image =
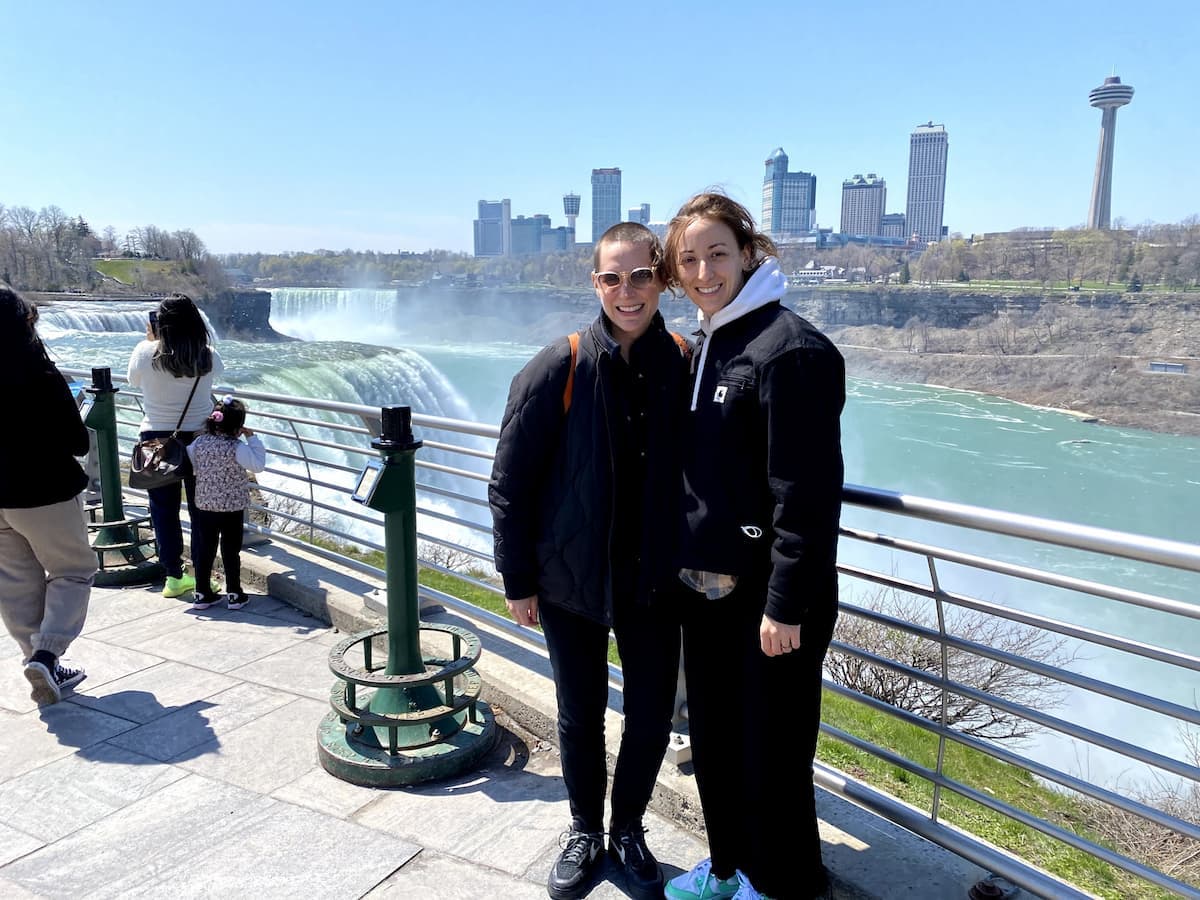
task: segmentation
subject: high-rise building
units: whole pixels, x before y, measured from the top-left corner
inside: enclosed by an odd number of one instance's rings
[[[550,229],[550,217],[545,214],[536,214],[530,217],[519,215],[511,221],[511,256],[537,254],[542,252],[542,233]]]
[[[1087,225],[1088,229],[1106,229],[1110,228],[1111,185],[1115,135],[1116,112],[1119,107],[1130,103],[1134,92],[1133,86],[1122,84],[1119,77],[1113,76],[1105,79],[1102,85],[1089,92],[1089,104],[1102,110],[1102,118],[1100,139]]]
[[[511,252],[511,202],[508,198],[498,201],[479,200],[478,205],[478,217],[474,222],[474,256],[479,257],[509,256]]]
[[[621,170],[617,168],[600,168],[592,170],[591,180],[592,190],[592,242],[596,242],[608,228],[621,221]]]
[[[852,179],[843,180],[841,207],[840,233],[850,235],[877,236],[881,235],[882,220],[886,206],[886,180],[877,177],[874,173],[869,173],[865,178],[860,174],[855,174]]]
[[[761,229],[774,239],[783,240],[807,235],[813,230],[816,192],[816,177],[808,172],[788,172],[789,158],[782,148],[777,148],[765,162]]]
[[[563,206],[564,214],[567,220],[567,227],[571,233],[570,243],[574,244],[574,235],[576,228],[576,220],[579,214],[581,202],[579,195],[572,192],[563,196]]]
[[[648,225],[650,221],[650,204],[644,203],[636,207],[629,207],[627,214],[626,221],[637,223],[644,225]]]
[[[942,240],[945,188],[948,148],[948,135],[943,125],[930,122],[916,127],[910,137],[910,153],[907,190],[906,223],[908,230],[923,242],[934,242]]]
[[[893,213],[883,215],[881,219],[880,236],[892,238],[902,238],[906,239],[910,236],[906,226],[906,219],[904,213]]]

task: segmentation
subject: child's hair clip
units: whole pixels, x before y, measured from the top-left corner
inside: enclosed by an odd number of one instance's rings
[[[234,402],[234,397],[232,393],[226,393],[221,399],[221,404],[227,406]]]

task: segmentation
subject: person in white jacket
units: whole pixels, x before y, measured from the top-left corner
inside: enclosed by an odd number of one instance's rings
[[[783,304],[788,286],[771,239],[757,229],[747,209],[721,193],[705,193],[688,200],[669,224],[665,252],[668,283],[697,305],[700,333],[681,443],[686,515],[678,552],[680,601],[688,712],[694,764],[711,856],[665,885],[668,900],[771,897],[777,900],[824,897],[828,889],[815,810],[812,765],[819,728],[823,658],[830,641],[838,609],[836,555],[843,477],[839,419],[845,402],[845,364],[833,342]]]
[[[222,360],[213,345],[207,324],[193,301],[186,294],[174,293],[167,296],[151,314],[145,340],[137,344],[131,356],[127,373],[130,385],[142,390],[144,416],[140,426],[140,438],[166,437],[178,429],[180,440],[187,444],[202,426],[210,409],[214,384],[224,373]],[[183,481],[148,490],[149,511],[158,549],[158,556],[166,575],[163,597],[173,598],[190,594],[195,586],[195,579],[185,572],[183,557],[183,538],[180,517],[181,491],[186,493],[190,518],[194,518],[194,479],[189,468],[184,466]]]
[[[216,405],[204,423],[204,431],[187,447],[195,478],[195,513],[192,522],[193,548],[196,582],[192,610],[206,610],[222,600],[212,585],[211,574],[219,545],[225,576],[224,599],[229,610],[243,609],[249,602],[240,580],[240,554],[244,535],[243,515],[249,500],[249,481],[247,472],[262,472],[265,467],[265,449],[259,438],[245,426],[246,406],[227,393]]]

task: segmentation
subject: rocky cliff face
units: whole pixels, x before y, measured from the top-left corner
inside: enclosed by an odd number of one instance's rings
[[[204,301],[201,305],[220,338],[257,342],[279,342],[293,339],[274,331],[270,326],[271,296],[267,291],[252,289],[223,291]]]
[[[1022,292],[1005,293],[911,286],[876,286],[862,289],[846,289],[819,287],[794,288],[788,292],[787,302],[800,314],[820,327],[874,325],[901,328],[915,316],[931,327],[965,328],[982,316],[995,317],[1004,313],[1031,316],[1046,308],[1068,313],[1074,310],[1110,310],[1120,318],[1158,311],[1189,314],[1200,311],[1200,294],[1185,294],[1098,292],[1062,292],[1058,293]]]

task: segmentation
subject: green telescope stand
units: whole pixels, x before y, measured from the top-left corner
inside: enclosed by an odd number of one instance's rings
[[[487,704],[478,699],[482,681],[473,668],[482,650],[476,635],[457,626],[420,623],[417,588],[415,454],[422,442],[413,440],[410,407],[383,407],[381,436],[371,443],[382,457],[369,461],[360,474],[353,498],[384,514],[388,627],[361,632],[340,642],[330,653],[330,669],[339,680],[331,692],[331,709],[319,726],[318,753],[322,766],[334,776],[354,784],[383,787],[413,784],[448,777],[472,768],[494,745],[497,733],[494,717]],[[422,657],[421,632],[437,635],[442,644],[449,635],[448,654]],[[386,637],[387,653],[383,663],[374,659],[377,642]],[[361,646],[362,667],[349,662],[346,655]]]
[[[146,583],[154,580],[161,571],[154,543],[154,537],[148,514],[127,516],[124,508],[118,447],[115,402],[116,390],[113,386],[109,367],[92,368],[92,386],[85,390],[91,396],[81,407],[84,423],[96,436],[101,488],[101,520],[88,522],[91,544],[96,553],[99,567],[95,582],[99,585]]]

